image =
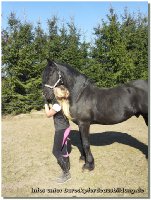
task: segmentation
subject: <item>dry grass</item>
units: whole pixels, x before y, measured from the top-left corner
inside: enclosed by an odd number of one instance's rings
[[[54,180],[60,173],[60,169],[56,161],[51,152],[53,141],[54,128],[52,119],[47,119],[42,112],[33,113],[26,115],[21,115],[14,117],[7,117],[2,120],[2,197],[70,197],[74,196],[79,197],[148,197],[148,161],[145,156],[147,155],[148,130],[142,118],[138,119],[134,117],[123,123],[111,126],[107,126],[95,125],[91,126],[91,148],[95,161],[95,169],[91,172],[82,173],[82,163],[79,163],[79,159],[80,153],[77,147],[79,144],[79,140],[77,131],[78,127],[72,123],[71,126],[73,131],[72,138],[73,148],[70,156],[71,164],[71,171],[72,179],[63,185],[58,185]],[[101,192],[101,189],[113,189],[115,188],[136,189],[141,188],[144,192],[132,194],[128,191],[124,193],[123,192],[117,193],[105,190]],[[42,193],[32,193],[32,188],[36,189],[37,188],[44,189]],[[57,189],[60,193],[54,192],[50,194],[48,189]],[[85,191],[90,188],[92,191]]]

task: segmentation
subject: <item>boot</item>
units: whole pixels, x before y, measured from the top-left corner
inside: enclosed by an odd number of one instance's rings
[[[58,164],[59,164],[61,168],[63,173],[62,174],[61,176],[57,178],[57,182],[60,183],[64,183],[69,180],[71,179],[71,175],[69,171],[70,170],[70,166],[69,157],[60,157],[58,160]]]
[[[69,171],[68,173],[63,172],[61,176],[57,178],[57,183],[63,184],[64,183],[71,179],[71,175]]]

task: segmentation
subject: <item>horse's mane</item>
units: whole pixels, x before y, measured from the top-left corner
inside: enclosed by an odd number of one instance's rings
[[[57,64],[62,66],[66,68],[66,69],[70,71],[71,75],[78,77],[80,77],[84,79],[90,83],[93,84],[95,84],[94,80],[93,80],[89,78],[84,74],[77,69],[69,65],[69,64],[57,62]]]
[[[63,72],[67,75],[67,79],[72,82],[73,82],[73,79],[75,79],[77,83],[77,88],[81,85],[79,84],[87,83],[92,84],[96,85],[95,84],[94,80],[92,80],[86,76],[86,75],[82,73],[77,69],[68,64],[60,62],[56,62],[49,60],[48,61],[47,59],[48,63],[42,75],[43,85],[47,83],[49,79],[50,75],[54,68],[51,66],[56,66],[58,69],[59,70]]]

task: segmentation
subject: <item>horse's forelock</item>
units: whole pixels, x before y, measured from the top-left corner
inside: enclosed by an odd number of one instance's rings
[[[52,72],[52,68],[53,69],[51,65],[50,64],[49,62],[43,72],[43,80],[48,80],[49,77]]]
[[[57,73],[58,69],[54,62],[50,61],[49,61],[45,69],[44,69],[42,78],[43,80],[43,84],[48,84],[52,85],[53,83],[50,82],[49,84],[49,81],[50,77],[53,82],[57,80],[54,80],[53,81],[53,77],[55,79],[55,72],[56,72],[58,77],[58,73]]]

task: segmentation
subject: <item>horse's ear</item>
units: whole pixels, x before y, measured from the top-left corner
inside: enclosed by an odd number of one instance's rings
[[[48,58],[47,59],[48,65],[52,66],[57,67],[56,63]]]
[[[47,60],[48,64],[52,65],[53,63],[48,57]]]

